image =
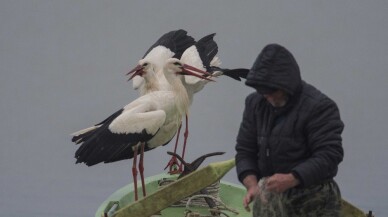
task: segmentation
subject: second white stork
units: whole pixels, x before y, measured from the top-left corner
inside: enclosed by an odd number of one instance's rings
[[[212,77],[216,77],[221,75],[225,75],[232,78],[236,80],[240,80],[240,78],[245,78],[249,70],[244,68],[234,69],[223,69],[219,67],[221,63],[220,59],[216,55],[218,52],[218,45],[214,40],[215,32],[202,38],[197,42],[193,45],[186,49],[183,53],[181,57],[181,61],[186,64],[193,66],[198,69],[204,70],[205,71],[212,75]],[[185,76],[183,83],[187,91],[191,104],[193,100],[194,94],[202,90],[209,80],[196,77],[189,76]],[[186,125],[184,135],[184,142],[182,152],[182,159],[184,159],[189,131],[188,130],[188,117],[186,114],[186,119],[185,121]],[[176,160],[174,155],[167,166],[170,166],[170,173],[171,171],[171,166]],[[180,165],[177,172],[182,172],[182,165]],[[177,143],[174,149],[174,153],[176,153],[177,147]],[[178,131],[180,131],[180,127]]]

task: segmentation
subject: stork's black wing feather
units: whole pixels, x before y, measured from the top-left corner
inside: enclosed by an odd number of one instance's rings
[[[196,47],[203,64],[207,71],[210,71],[211,69],[210,63],[218,52],[218,46],[216,42],[214,40],[215,33],[214,33],[201,38],[195,45]]]
[[[120,150],[116,150],[116,152],[112,154],[111,155],[109,159],[104,161],[104,163],[109,163],[126,159],[130,159],[133,158],[134,152],[133,154],[132,146],[122,146],[122,149]],[[150,148],[146,143],[144,148],[144,152],[146,152],[154,149],[155,148]],[[167,145],[171,140],[162,145],[163,146]]]
[[[106,163],[116,161],[132,158],[134,153],[132,147],[140,142],[143,142],[151,138],[153,136],[146,133],[145,130],[142,132],[128,135],[124,134],[114,134],[109,130],[107,125],[103,125],[95,131],[93,135],[87,141],[83,142],[75,154],[75,158],[77,159],[76,163],[84,163],[89,166],[91,166],[102,162]]]
[[[195,44],[195,41],[193,37],[187,35],[187,31],[180,29],[179,30],[171,31],[161,36],[147,51],[144,55],[143,58],[153,49],[158,46],[164,46],[176,54],[172,57],[179,59],[184,51],[189,47]]]

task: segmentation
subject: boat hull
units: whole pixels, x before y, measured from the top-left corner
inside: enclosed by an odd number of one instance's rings
[[[251,217],[252,213],[246,211],[242,205],[242,199],[245,194],[245,189],[242,185],[238,185],[224,181],[220,181],[220,187],[219,196],[225,205],[237,211],[239,213],[237,214],[228,211],[224,211],[231,217],[235,216],[242,217]],[[133,203],[134,194],[133,191],[133,184],[128,184],[115,192],[106,199],[100,206],[95,214],[95,217],[99,217],[104,216],[104,212],[108,212],[114,203],[118,204],[116,211]],[[367,215],[356,207],[343,199],[342,204],[341,217],[364,217]],[[170,178],[175,178],[177,177],[166,174],[159,174],[159,175],[148,177],[145,181],[148,193],[152,193],[159,190],[158,182],[163,179]],[[183,217],[187,211],[186,207],[168,207],[161,211],[158,216],[165,217]],[[197,212],[203,215],[209,215],[209,208],[193,207],[188,207],[192,211]],[[142,192],[139,187],[139,192]]]
[[[223,181],[221,181],[220,184],[219,196],[224,204],[231,208],[240,214],[236,214],[232,212],[224,211],[231,217],[235,216],[244,217],[248,217],[252,215],[242,207],[241,199],[245,194],[245,189],[243,186]],[[112,204],[117,203],[119,204],[118,210],[134,202],[133,200],[134,196],[133,191],[133,184],[129,184],[118,190],[110,196],[101,204],[96,213],[94,217],[99,217],[103,216],[103,213],[108,211]],[[159,190],[158,183],[161,180],[167,178],[171,178],[171,176],[167,174],[161,174],[155,176],[149,177],[145,180],[147,191],[147,193],[152,193]],[[185,216],[186,207],[177,207],[169,207],[164,209],[159,213],[161,217],[181,217]],[[191,211],[200,213],[203,215],[209,215],[209,208],[199,207],[194,207],[188,206]],[[139,193],[141,190],[139,187]]]

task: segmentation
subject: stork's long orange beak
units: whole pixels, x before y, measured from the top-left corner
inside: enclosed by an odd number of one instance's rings
[[[183,64],[183,68],[197,72],[204,74],[204,75],[211,76],[211,74],[205,71],[201,70],[197,68],[187,64]]]
[[[193,76],[210,81],[215,81],[207,77],[204,75],[211,76],[211,74],[207,72],[194,67],[186,64],[184,64],[182,68],[182,70],[181,74],[185,75],[189,75]],[[200,73],[202,74],[197,74]]]
[[[130,70],[126,75],[128,75],[132,74],[130,78],[126,81],[132,80],[130,79],[134,79],[132,78],[138,75],[141,76],[142,76],[143,72],[144,73],[143,69],[144,67],[140,65],[137,65],[134,69]]]

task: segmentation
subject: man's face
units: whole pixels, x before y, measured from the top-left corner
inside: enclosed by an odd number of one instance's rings
[[[263,97],[274,107],[282,107],[286,105],[288,98],[288,96],[286,92],[282,90],[277,90],[273,92],[268,94],[263,94]]]

